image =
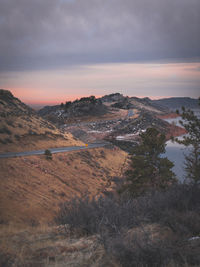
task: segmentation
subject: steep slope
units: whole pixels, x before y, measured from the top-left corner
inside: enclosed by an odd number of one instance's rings
[[[28,225],[36,225],[40,223],[51,223],[59,207],[59,204],[76,196],[87,194],[91,196],[95,196],[109,190],[112,185],[112,178],[121,176],[127,154],[117,148],[99,148],[85,151],[56,154],[53,155],[53,160],[47,160],[44,155],[5,159],[0,159],[0,212],[1,224],[16,223]]]
[[[20,151],[34,149],[42,149],[52,147],[66,146],[75,145],[79,145],[82,143],[77,140],[69,133],[63,133],[54,126],[54,125],[38,116],[37,113],[12,95],[12,93],[6,90],[1,89],[0,92],[0,152],[9,151]]]

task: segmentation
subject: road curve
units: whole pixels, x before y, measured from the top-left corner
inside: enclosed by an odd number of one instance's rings
[[[60,153],[73,151],[77,151],[87,149],[97,148],[105,146],[109,144],[105,142],[106,143],[91,143],[86,146],[73,146],[65,147],[53,148],[49,148],[49,149],[53,155],[55,153]],[[0,158],[9,158],[18,157],[27,156],[36,155],[40,155],[44,154],[44,153],[46,149],[41,150],[28,151],[22,152],[14,152],[0,153]]]

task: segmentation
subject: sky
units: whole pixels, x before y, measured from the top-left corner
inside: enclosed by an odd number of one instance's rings
[[[0,88],[11,90],[13,94],[28,104],[54,104],[81,97],[91,95],[101,96],[106,94],[118,92],[131,96],[158,98],[178,96],[200,97],[200,0],[41,0],[0,0]]]

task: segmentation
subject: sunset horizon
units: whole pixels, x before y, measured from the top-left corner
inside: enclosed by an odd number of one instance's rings
[[[11,90],[15,95],[27,103],[57,103],[66,99],[72,100],[84,96],[94,95],[98,96],[118,92],[129,96],[166,97],[181,96],[198,98],[200,93],[200,51],[199,47],[200,39],[199,31],[200,19],[200,0],[171,0],[167,1],[153,0],[125,0],[97,1],[85,0],[83,5],[82,0],[52,0],[34,1],[19,0],[19,2],[12,2],[12,0],[0,0],[0,32],[1,36],[0,51],[0,88]]]

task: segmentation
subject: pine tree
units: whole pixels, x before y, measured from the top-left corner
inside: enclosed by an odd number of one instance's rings
[[[130,158],[130,164],[129,168],[126,172],[127,183],[124,187],[132,194],[136,196],[140,195],[149,189],[152,188],[158,189],[165,188],[171,184],[176,181],[175,176],[171,169],[175,165],[165,157],[161,157],[159,156],[165,152],[166,140],[165,135],[160,133],[159,131],[154,128],[148,128],[145,132],[140,134],[141,142],[134,150]]]
[[[188,134],[184,136],[182,140],[180,140],[176,138],[175,141],[180,144],[183,144],[188,147],[190,151],[189,154],[185,155],[185,170],[187,175],[187,179],[188,177],[192,183],[199,183],[200,179],[200,119],[195,115],[193,111],[189,109],[187,111],[183,106],[181,112],[177,111],[177,115],[178,113],[181,117],[183,119],[179,121],[181,125],[185,128]],[[200,98],[199,100],[199,105],[200,103]]]

